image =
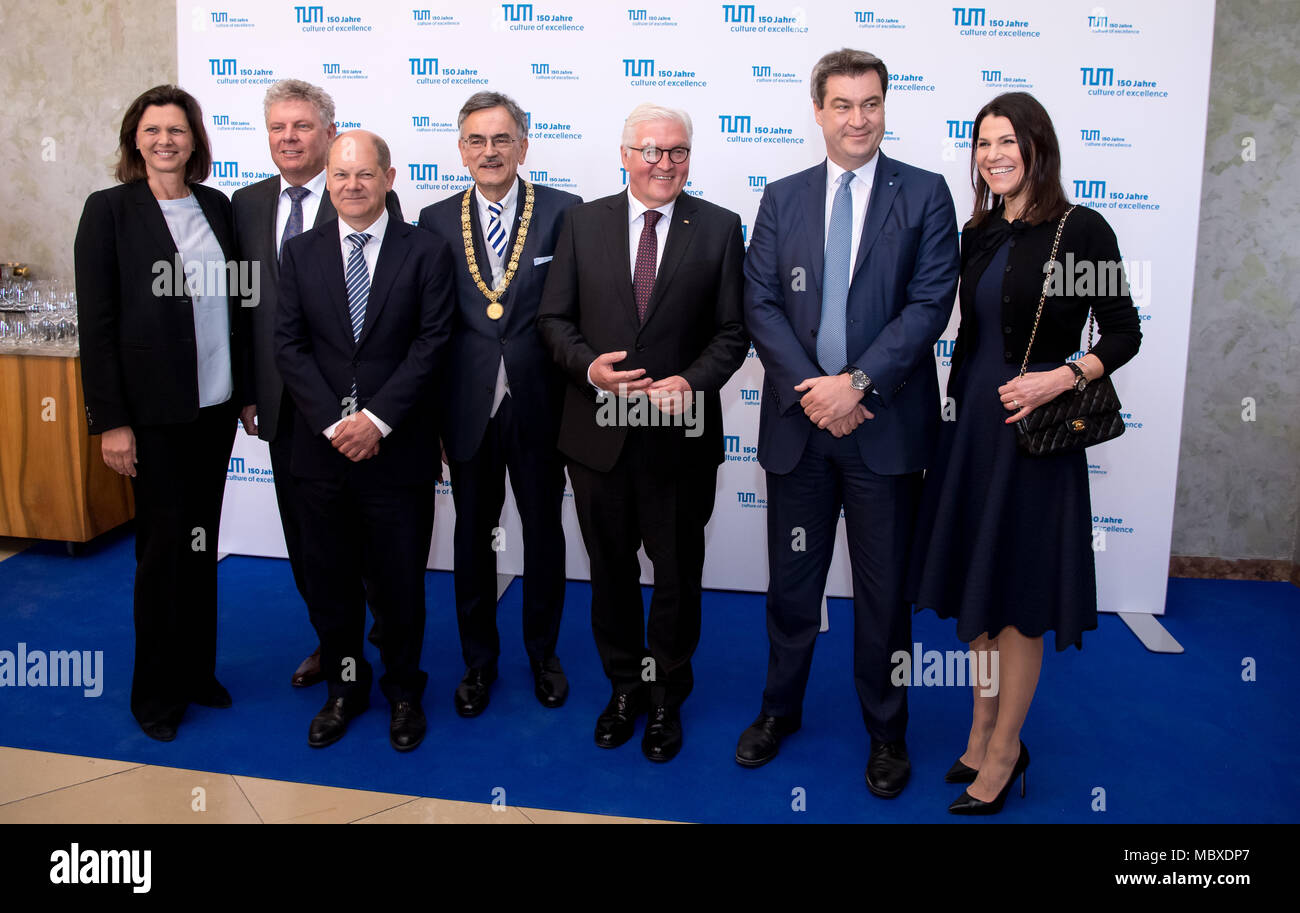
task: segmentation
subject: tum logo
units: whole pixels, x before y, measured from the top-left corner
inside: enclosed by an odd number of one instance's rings
[[[549,64],[535,64],[531,64],[532,72],[535,75],[549,74]]]
[[[225,58],[221,59],[209,59],[210,69],[210,75],[222,76],[225,75],[236,75],[237,71],[237,60],[233,58]]]
[[[624,71],[624,76],[655,76],[655,67],[653,59],[623,59]]]
[[[213,166],[214,176],[220,178],[238,178],[240,174],[237,161],[225,161],[223,162],[213,162]]]
[[[626,169],[620,167],[621,182],[625,186],[628,182],[628,175]]]
[[[870,11],[859,11],[854,13],[856,22],[861,23],[870,23],[874,22],[874,13]]]
[[[217,115],[213,114],[212,118],[214,126],[225,125],[229,125],[229,119],[228,115]]]
[[[1073,180],[1075,197],[1079,199],[1103,199],[1106,195],[1106,182],[1101,180]]]
[[[983,26],[985,23],[985,8],[952,8],[954,15],[954,25],[970,27],[971,26]]]
[[[771,77],[771,70],[770,66],[752,66],[752,75],[755,77]]]
[[[213,23],[222,23],[227,22],[227,12],[212,12],[210,15]]]
[[[431,21],[431,14],[430,10],[424,9],[413,9],[412,12],[413,16],[413,20],[418,22],[423,21]]]
[[[414,181],[434,181],[438,180],[438,169],[436,164],[426,163],[409,163],[408,166],[410,179]]]
[[[335,63],[326,63],[322,65],[324,74],[337,74],[340,70],[340,65]]]
[[[721,133],[749,133],[751,128],[751,117],[738,115],[719,115]]]
[[[1001,80],[1002,75],[1000,70],[981,70],[981,79],[986,82],[996,82]]]
[[[967,139],[971,137],[973,126],[973,121],[947,120],[948,138]]]
[[[737,492],[738,503],[745,504],[756,504],[756,495],[752,492]]]
[[[535,182],[545,182],[548,178],[548,174],[546,170],[536,171],[530,170],[530,181]]]
[[[426,127],[430,126],[430,116],[412,116],[413,127]]]
[[[724,444],[725,452],[730,453],[740,453],[740,440],[738,435],[724,435]]]
[[[1108,26],[1108,18],[1105,16],[1096,16],[1090,15],[1088,18],[1088,22],[1089,28],[1104,28]]]
[[[512,4],[502,4],[503,17],[504,21],[511,22],[531,22],[533,18],[533,6],[530,4],[523,4],[516,3]]]
[[[766,176],[760,176],[750,175],[748,178],[748,185],[752,188],[764,188],[766,184]]]
[[[294,6],[296,21],[298,23],[318,23],[323,22],[323,6]]]
[[[411,75],[438,75],[438,58],[408,58],[411,70]]]
[[[245,473],[245,459],[242,457],[231,457],[229,463],[228,472],[234,474],[241,474]]]
[[[755,16],[755,5],[741,5],[727,4],[722,7],[724,14],[724,22],[754,22]]]
[[[760,394],[758,389],[743,389],[740,391],[741,395],[741,401],[748,403],[756,403],[760,401]]]
[[[1095,129],[1081,129],[1081,139],[1084,141],[1099,141],[1101,136],[1100,131]]]
[[[643,21],[647,19],[647,11],[644,9],[628,9],[628,19],[631,21]]]
[[[1082,85],[1089,86],[1109,86],[1113,84],[1114,72],[1113,68],[1103,68],[1081,67],[1080,71],[1082,75]]]

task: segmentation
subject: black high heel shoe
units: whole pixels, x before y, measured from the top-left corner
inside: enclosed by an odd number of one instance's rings
[[[977,769],[969,767],[958,759],[944,776],[944,781],[948,783],[972,783],[976,778],[978,773]]]
[[[1030,759],[1027,749],[1022,740],[1019,755],[1010,776],[996,798],[990,802],[985,802],[970,795],[969,791],[964,791],[948,808],[950,813],[961,815],[992,815],[1001,811],[1011,787],[1019,775],[1021,782],[1021,798],[1026,796],[1026,772]]]

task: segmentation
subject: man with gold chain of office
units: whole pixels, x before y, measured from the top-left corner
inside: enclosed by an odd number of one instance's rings
[[[533,325],[564,212],[582,198],[521,179],[517,173],[528,152],[528,119],[517,103],[501,93],[483,91],[471,96],[459,112],[459,151],[475,185],[421,210],[419,226],[445,238],[457,256],[457,306],[440,415],[440,432],[451,475],[455,508],[454,574],[458,621],[466,672],[453,697],[459,715],[475,717],[488,706],[490,687],[498,676],[496,558],[499,551],[521,547],[505,539],[500,520],[507,467],[523,530],[523,634],[538,701],[545,707],[559,707],[568,695],[568,683],[555,651],[565,591],[565,547],[561,516],[565,476],[556,445],[565,383]]]

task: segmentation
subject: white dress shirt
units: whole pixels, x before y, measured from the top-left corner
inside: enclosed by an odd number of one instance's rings
[[[360,233],[372,235],[361,250],[372,286],[377,260],[389,219],[386,207],[374,222]],[[345,271],[354,245],[346,237],[356,232],[341,217],[338,221],[339,242]],[[387,437],[393,429],[367,409],[360,410],[370,419],[381,432],[382,436]],[[323,432],[327,439],[331,439],[342,419],[327,427]],[[371,307],[368,300],[367,310]]]
[[[865,215],[873,184],[879,154],[878,150],[868,162],[854,170],[855,178],[850,185],[852,201],[852,236],[849,262],[851,276],[853,266],[856,261],[865,221]],[[838,188],[840,179],[846,170],[827,157],[827,181],[823,249],[829,232],[834,197]]]
[[[491,214],[488,208],[489,201],[482,193],[476,190],[474,197],[477,202],[479,225],[491,268],[490,288],[495,290],[500,284],[504,276],[509,257],[512,230],[515,216],[519,185],[517,179],[499,203],[502,207],[500,218],[507,240],[506,256],[500,258],[487,240]],[[490,418],[495,416],[504,398],[510,392],[503,356],[499,362],[494,396],[490,412]]]
[[[303,216],[303,231],[310,230],[314,225],[326,187],[326,174],[324,170],[316,177],[302,186],[310,192],[301,201]],[[281,175],[280,182],[280,193],[278,197],[275,230],[275,249],[279,251],[282,244],[284,231],[288,221],[292,207],[292,200],[287,191],[292,185]]]

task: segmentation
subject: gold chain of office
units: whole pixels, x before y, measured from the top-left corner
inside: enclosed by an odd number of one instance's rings
[[[499,300],[504,295],[516,273],[525,243],[534,205],[534,188],[530,182],[524,181],[525,198],[517,237],[500,286],[494,290],[489,288],[482,278],[476,259],[472,237],[470,206],[472,187],[466,190],[462,199],[461,216],[462,232],[468,269],[472,278],[480,291],[490,302],[485,312],[490,319],[499,320],[505,311]]]

